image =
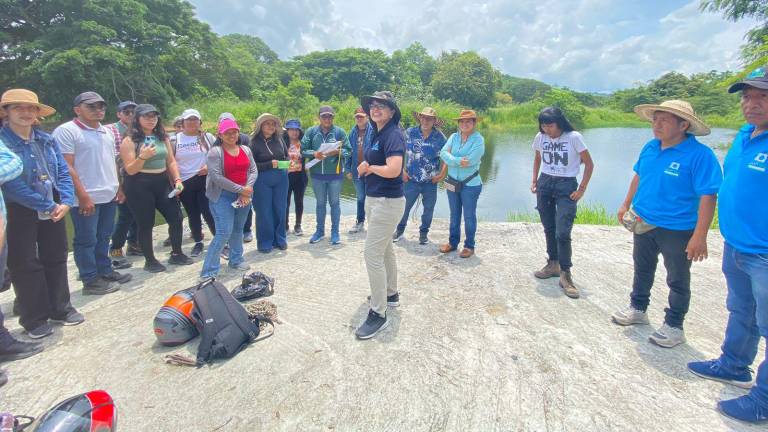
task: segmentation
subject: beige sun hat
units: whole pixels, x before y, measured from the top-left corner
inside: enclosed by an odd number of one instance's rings
[[[53,108],[39,102],[37,94],[29,90],[23,89],[10,89],[3,93],[0,99],[0,107],[4,107],[8,105],[17,104],[29,104],[37,106],[39,109],[39,117],[45,117],[50,116],[57,111]]]
[[[696,115],[692,106],[690,103],[682,100],[670,100],[665,101],[658,105],[650,104],[645,104],[639,105],[634,108],[634,112],[641,118],[652,122],[654,112],[659,111],[668,112],[689,122],[690,126],[688,132],[696,136],[710,135],[710,128]]]
[[[266,121],[271,120],[275,122],[279,132],[281,129],[281,122],[279,118],[275,115],[268,113],[262,113],[256,120],[254,126],[254,134],[258,134],[260,132],[262,124]]]
[[[444,125],[444,121],[438,117],[437,112],[431,107],[424,107],[421,112],[414,111],[412,114],[416,121],[419,122],[421,116],[426,116],[435,118],[435,127],[440,128]]]

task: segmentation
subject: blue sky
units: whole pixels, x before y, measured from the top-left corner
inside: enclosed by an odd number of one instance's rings
[[[666,1],[559,0],[485,1],[461,0],[400,0],[365,2],[358,0],[298,0],[294,1],[260,0],[190,0],[197,8],[198,16],[220,34],[243,33],[259,36],[284,59],[318,50],[357,47],[381,49],[389,53],[419,40],[434,57],[447,50],[473,50],[488,58],[495,67],[510,75],[538,79],[548,83],[584,91],[604,92],[633,86],[673,70],[688,74],[713,70],[737,70],[741,68],[739,49],[746,31],[756,24],[751,21],[727,22],[719,14],[703,13],[698,9],[699,1],[670,0]]]

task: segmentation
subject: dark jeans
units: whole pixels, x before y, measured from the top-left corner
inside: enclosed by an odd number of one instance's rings
[[[4,316],[0,308],[0,349],[6,344],[13,342],[13,339],[7,329],[4,325]],[[4,280],[7,260],[7,248],[4,243],[0,245],[0,281]]]
[[[74,234],[73,245],[75,262],[78,268],[81,280],[85,283],[95,280],[100,276],[109,274],[112,270],[111,260],[109,254],[110,235],[113,231],[117,202],[111,202],[100,204],[96,204],[94,214],[87,216],[79,214],[79,207],[73,207],[70,213],[74,228]]]
[[[353,183],[355,187],[356,193],[356,201],[357,205],[356,212],[357,222],[361,223],[365,221],[365,217],[366,185],[364,179],[358,178],[353,178]]]
[[[39,220],[36,211],[14,203],[9,203],[7,209],[8,214],[7,227],[8,267],[11,273],[12,281],[19,307],[20,323],[26,330],[32,330],[52,319],[62,319],[75,309],[71,306],[67,272],[68,247],[65,221],[53,222],[49,220]]]
[[[570,199],[570,194],[576,190],[578,186],[576,178],[572,177],[556,177],[545,174],[541,174],[537,182],[537,208],[545,233],[547,253],[550,260],[558,261],[562,270],[568,271],[572,266],[572,258],[571,235],[574,220],[576,216],[577,202]]]
[[[111,244],[111,249],[120,249],[124,247],[126,240],[130,243],[137,243],[137,226],[133,216],[127,203],[118,204],[117,211],[117,220],[112,233]]]
[[[205,195],[206,187],[206,176],[197,175],[183,182],[184,188],[179,197],[188,217],[188,221],[194,242],[201,242],[203,239],[201,215],[205,221],[212,235],[215,235],[215,223],[209,207],[208,200]]]
[[[283,247],[287,246],[286,231],[286,225],[288,178],[286,170],[272,169],[260,172],[254,187],[254,193],[253,208],[256,215],[256,229],[257,247],[259,251],[266,252],[270,251],[275,247]]]
[[[667,284],[670,290],[668,299],[669,307],[665,309],[665,323],[671,327],[682,328],[685,316],[688,311],[690,302],[690,273],[691,261],[687,259],[686,247],[694,231],[677,231],[664,229],[659,227],[641,235],[634,234],[633,258],[634,264],[634,276],[631,303],[632,307],[645,312],[650,301],[650,294],[658,261],[658,256],[661,252],[667,272]]]
[[[249,209],[243,229],[243,233],[245,234],[252,233],[253,215],[253,211],[252,207],[249,207]],[[256,199],[256,196],[254,194],[253,199]]]
[[[289,219],[291,195],[293,195],[295,206],[295,225],[301,226],[304,207],[303,203],[305,191],[308,183],[308,177],[305,171],[297,172],[288,173],[288,187],[287,198],[286,221],[286,229],[289,225]]]
[[[421,194],[424,210],[421,219],[420,233],[428,233],[432,223],[434,210],[437,199],[437,184],[430,182],[424,182],[422,183],[411,180],[404,184],[405,208],[404,213],[398,225],[397,230],[403,230],[406,228],[409,215],[412,208]]]
[[[169,226],[168,230],[170,236],[172,251],[176,254],[182,253],[181,247],[182,239],[182,216],[178,201],[174,198],[168,198],[171,187],[166,173],[152,174],[140,172],[134,175],[127,175],[124,183],[127,202],[136,221],[138,228],[138,241],[146,261],[155,261],[152,238],[156,209],[162,214]]]

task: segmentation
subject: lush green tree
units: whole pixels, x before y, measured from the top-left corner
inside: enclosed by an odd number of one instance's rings
[[[229,34],[220,38],[227,46],[236,46],[241,48],[248,53],[251,58],[257,62],[271,64],[276,63],[279,59],[277,54],[260,38],[256,36],[240,34]]]
[[[551,86],[543,82],[531,79],[513,77],[505,74],[501,76],[501,86],[500,91],[511,96],[515,103],[523,103],[528,102],[547,93],[551,88]]]
[[[388,56],[382,51],[357,48],[342,49],[342,50],[314,52],[304,56],[296,57],[295,60],[298,64],[297,70],[302,79],[306,79],[312,83],[312,93],[321,100],[328,100],[333,97],[344,98],[349,95],[357,97],[377,91],[390,89],[393,83],[392,66]]]
[[[750,62],[763,62],[766,58],[766,51],[765,46],[768,39],[768,0],[702,0],[700,6],[702,10],[707,10],[715,12],[722,12],[726,19],[736,21],[746,18],[753,18],[760,22],[758,26],[750,30],[746,35],[747,43],[744,47],[743,51],[743,55],[746,60]]]
[[[279,85],[271,97],[271,101],[276,107],[276,115],[283,119],[292,118],[299,118],[309,116],[315,111],[319,105],[319,101],[315,96],[311,94],[312,86],[311,82],[297,78],[293,78],[287,86]]]
[[[541,105],[546,106],[555,106],[560,108],[568,119],[575,127],[579,128],[584,126],[584,121],[587,111],[583,104],[579,100],[572,91],[567,89],[553,88],[543,96],[540,100]]]
[[[463,53],[444,53],[440,58],[432,80],[433,93],[436,97],[453,101],[457,103],[477,109],[484,109],[489,107],[494,103],[497,78],[489,61],[472,51]]]

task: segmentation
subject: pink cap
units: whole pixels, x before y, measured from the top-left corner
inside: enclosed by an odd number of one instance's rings
[[[240,130],[239,126],[238,126],[237,122],[231,119],[225,118],[219,123],[218,128],[218,132],[219,134],[223,134],[232,129]]]

